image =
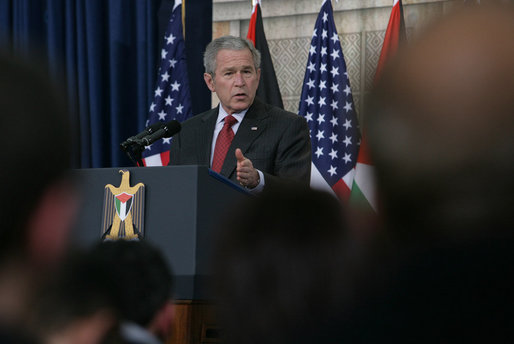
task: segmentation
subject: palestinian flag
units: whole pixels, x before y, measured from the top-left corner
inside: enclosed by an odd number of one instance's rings
[[[134,197],[134,195],[123,192],[123,193],[116,195],[114,200],[115,204],[115,208],[118,215],[120,218],[123,222],[128,215],[130,213]]]
[[[350,197],[350,204],[360,211],[365,212],[376,213],[378,209],[376,190],[376,185],[374,175],[374,167],[369,155],[365,131],[362,138],[356,166],[356,171]],[[381,52],[376,71],[374,81],[376,84],[381,74],[385,63],[396,53],[401,42],[406,40],[406,34],[401,0],[394,0],[393,6],[386,32]]]
[[[260,0],[254,0],[254,5],[248,29],[247,39],[251,40],[256,48],[261,52],[261,73],[259,85],[256,94],[257,97],[266,103],[277,106],[283,109],[283,104],[276,76],[264,31],[260,6]]]

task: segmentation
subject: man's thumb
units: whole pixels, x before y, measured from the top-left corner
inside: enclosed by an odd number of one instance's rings
[[[242,153],[241,149],[237,148],[235,151],[235,155],[238,162],[242,162],[245,158]]]

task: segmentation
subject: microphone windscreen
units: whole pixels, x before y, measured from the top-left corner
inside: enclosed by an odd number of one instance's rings
[[[164,123],[158,121],[148,126],[145,130],[148,133],[152,133],[159,129],[165,125]]]
[[[174,120],[173,120],[166,123],[163,128],[165,128],[166,132],[164,137],[170,137],[174,135],[180,131],[181,129],[181,125],[178,121]]]

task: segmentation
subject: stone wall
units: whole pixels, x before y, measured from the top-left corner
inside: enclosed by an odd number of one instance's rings
[[[297,112],[307,60],[311,37],[316,19],[323,0],[261,0],[263,23],[285,108],[290,111]],[[336,27],[339,35],[348,71],[358,117],[365,105],[365,96],[370,90],[389,18],[393,0],[341,0],[332,2]],[[228,34],[245,37],[247,32],[251,13],[251,0],[213,0],[213,38]],[[404,0],[403,5],[408,37],[412,37],[429,22],[449,10],[452,1],[444,0]]]

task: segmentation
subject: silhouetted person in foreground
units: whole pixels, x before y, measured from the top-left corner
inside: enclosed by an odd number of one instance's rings
[[[446,18],[429,30],[386,70],[373,95],[367,119],[371,149],[378,174],[380,195],[387,224],[392,231],[404,239],[417,236],[420,232],[437,237],[469,237],[485,233],[511,231],[514,224],[514,63],[514,15],[511,5],[496,6],[471,6]]]
[[[51,281],[42,287],[34,305],[34,316],[27,320],[31,330],[42,344],[98,344],[121,343],[121,337],[119,333],[119,317],[115,295],[118,291],[114,289],[115,280],[111,271],[112,266],[86,252],[75,252],[66,257],[66,262],[55,273]]]
[[[514,257],[514,8],[504,5],[499,7],[478,6],[462,10],[446,17],[430,28],[407,48],[386,70],[372,95],[367,122],[370,143],[379,182],[379,190],[386,222],[383,232],[389,243],[390,253],[375,259],[375,264],[358,283],[359,295],[347,309],[348,317],[340,324],[347,343],[427,343],[512,342],[514,318],[512,314],[514,287],[511,276]]]
[[[220,313],[219,322],[226,343],[338,343],[339,335],[338,331],[340,313],[344,311],[343,305],[349,297],[347,285],[353,261],[353,251],[346,240],[348,234],[340,204],[332,195],[297,186],[271,189],[231,210],[227,222],[223,225],[216,249],[215,262],[215,278]]]
[[[0,335],[2,342],[18,341],[16,332],[22,332],[29,309],[28,304],[40,280],[60,261],[62,254],[66,251],[76,204],[76,199],[71,182],[64,176],[70,165],[70,156],[71,146],[66,112],[61,100],[64,96],[56,94],[45,73],[18,60],[0,54],[0,127],[2,131],[0,142],[2,157],[0,164],[0,180],[2,184],[2,196],[0,202]]]
[[[173,278],[171,270],[160,251],[149,243],[144,241],[132,241],[119,240],[104,242],[96,246],[90,253],[90,257],[104,266],[108,266],[112,283],[109,287],[113,294],[121,321],[121,336],[125,343],[136,344],[153,344],[164,343],[170,334],[174,312],[172,297]]]
[[[131,241],[119,240],[102,242],[85,252],[75,252],[53,280],[43,289],[35,307],[37,309],[33,327],[36,335],[43,344],[94,344],[98,343],[109,344],[119,343],[130,344],[155,344],[164,343],[170,333],[173,318],[172,289],[172,274],[160,251],[145,241]]]

